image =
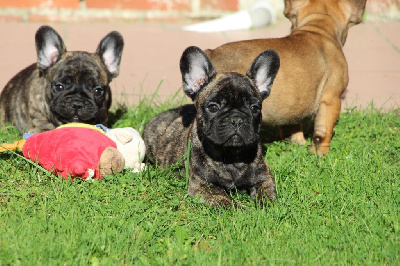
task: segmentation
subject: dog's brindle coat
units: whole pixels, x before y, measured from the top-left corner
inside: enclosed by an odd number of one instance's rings
[[[183,88],[186,94],[194,100],[194,104],[186,105],[161,113],[150,121],[144,129],[143,136],[147,149],[148,158],[165,168],[174,163],[187,152],[188,142],[191,142],[188,193],[193,196],[200,195],[200,199],[211,206],[228,208],[233,204],[233,200],[227,195],[226,191],[236,189],[248,191],[255,202],[262,203],[265,199],[273,200],[276,196],[275,181],[264,160],[259,139],[262,100],[268,96],[272,82],[279,68],[279,56],[273,51],[269,50],[262,53],[254,60],[246,76],[236,73],[216,73],[208,58],[198,47],[190,47],[183,53],[180,64],[183,82]]]
[[[80,122],[92,124],[106,123],[108,116],[108,110],[111,104],[111,93],[109,84],[112,79],[118,75],[120,62],[123,46],[122,36],[117,32],[111,32],[102,39],[98,46],[96,53],[78,52],[68,52],[59,34],[49,26],[41,26],[35,36],[38,61],[20,72],[10,80],[3,90],[0,96],[0,121],[6,121],[14,123],[19,131],[40,132],[52,129],[62,124],[73,122]]]
[[[284,14],[292,22],[292,30],[290,35],[284,38],[248,40],[225,44],[215,49],[205,51],[217,71],[232,71],[245,74],[248,66],[260,52],[266,49],[273,49],[277,51],[281,59],[281,67],[274,83],[271,95],[263,103],[263,123],[280,126],[281,137],[302,145],[306,144],[301,123],[305,118],[315,118],[314,124],[313,143],[310,151],[315,152],[320,156],[329,152],[333,129],[341,108],[341,95],[346,89],[348,82],[348,66],[341,48],[345,43],[349,27],[361,23],[366,0],[285,0],[285,7]]]

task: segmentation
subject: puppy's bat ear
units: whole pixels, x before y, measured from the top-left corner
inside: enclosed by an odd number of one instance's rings
[[[124,43],[122,35],[116,31],[112,31],[103,38],[100,42],[97,48],[96,52],[100,57],[102,61],[106,67],[108,72],[113,79],[119,75],[119,69]]]
[[[186,94],[193,100],[194,100],[199,90],[209,83],[212,78],[217,74],[209,59],[201,49],[194,46],[190,46],[184,51],[180,60],[180,70],[182,75],[183,89]]]
[[[247,72],[247,76],[252,79],[255,85],[256,85],[260,92],[262,99],[264,99],[268,97],[270,93],[273,82],[277,74],[280,67],[280,59],[278,54],[275,50],[269,49],[259,54],[252,63],[248,71]]]
[[[46,25],[42,25],[37,31],[35,36],[35,40],[37,55],[37,65],[40,70],[46,70],[57,62],[60,58],[62,54],[66,52],[66,48],[62,39],[58,33],[51,27]]]

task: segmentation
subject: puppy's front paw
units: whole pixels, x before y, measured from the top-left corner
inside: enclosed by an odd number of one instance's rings
[[[306,141],[304,137],[303,129],[301,124],[298,124],[294,125],[285,125],[280,127],[280,135],[281,139],[283,139],[292,143],[294,143],[302,146],[306,144]]]
[[[302,132],[300,133],[296,133],[284,139],[290,142],[298,145],[303,146],[306,144],[306,141]]]
[[[250,192],[250,196],[255,202],[258,205],[264,206],[267,202],[276,202],[277,200],[276,184],[273,178],[268,179],[252,189]]]
[[[321,157],[328,154],[330,149],[330,143],[325,143],[321,140],[324,140],[320,137],[314,137],[313,142],[309,150],[310,153],[312,154],[316,154],[320,157]]]
[[[192,196],[199,196],[201,201],[202,202],[216,208],[222,208],[226,209],[237,206],[236,202],[226,194],[225,190],[212,184],[208,184],[206,181],[193,178],[189,181],[188,194]]]
[[[205,196],[207,197],[204,197],[200,196],[201,200],[205,203],[213,207],[218,208],[228,209],[232,207],[237,207],[237,205],[235,201],[227,196],[228,195],[210,195],[211,197]]]

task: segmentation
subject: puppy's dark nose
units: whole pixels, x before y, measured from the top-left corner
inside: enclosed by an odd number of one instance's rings
[[[84,104],[81,102],[74,102],[72,105],[73,108],[76,109],[80,109],[84,108]]]
[[[234,117],[232,118],[231,119],[231,123],[235,129],[239,129],[241,126],[243,122],[243,119],[239,117]]]

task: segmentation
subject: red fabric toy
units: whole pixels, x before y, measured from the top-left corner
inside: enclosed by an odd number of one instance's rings
[[[76,177],[87,178],[102,178],[102,173],[100,169],[99,164],[102,154],[108,147],[117,148],[116,143],[104,134],[97,130],[89,128],[79,127],[66,127],[59,128],[42,133],[35,134],[29,137],[22,149],[23,155],[27,158],[38,163],[44,168],[67,179]],[[107,162],[109,169],[111,160],[110,157],[107,157]]]

